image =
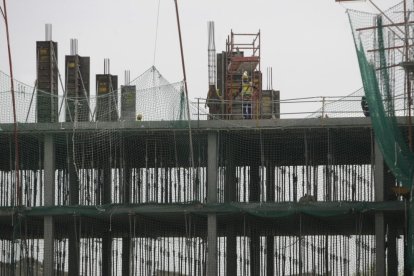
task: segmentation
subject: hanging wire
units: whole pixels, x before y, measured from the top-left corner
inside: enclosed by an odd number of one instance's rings
[[[158,0],[157,17],[156,21],[155,38],[154,45],[153,62],[153,66],[155,66],[156,56],[157,46],[158,32],[159,22],[160,6],[160,0]]]

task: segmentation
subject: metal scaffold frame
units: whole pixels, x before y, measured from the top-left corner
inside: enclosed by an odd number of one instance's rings
[[[259,33],[237,33],[231,32],[226,41],[226,79],[225,90],[226,88],[225,98],[227,105],[226,109],[229,119],[233,113],[233,101],[240,93],[240,86],[234,83],[242,75],[244,71],[248,71],[252,80],[256,86],[252,96],[252,102],[254,118],[258,118],[260,101],[262,89],[261,84],[261,63],[260,65],[261,57],[261,34],[259,29]]]

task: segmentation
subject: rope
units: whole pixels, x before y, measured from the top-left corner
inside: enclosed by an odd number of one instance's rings
[[[160,0],[158,0],[157,17],[156,23],[155,38],[154,46],[153,61],[153,65],[155,66],[156,55],[157,45],[158,31],[159,21],[160,5]]]
[[[17,120],[14,87],[13,67],[12,63],[11,50],[8,21],[7,11],[6,4],[6,0],[3,0],[4,13],[2,9],[2,12],[5,23],[8,53],[9,66],[10,72],[11,90],[12,100],[14,129],[13,134],[14,132],[15,152],[15,165],[16,185],[17,201],[15,205],[21,205],[21,190],[19,178],[20,178],[19,173],[19,144],[18,133]]]

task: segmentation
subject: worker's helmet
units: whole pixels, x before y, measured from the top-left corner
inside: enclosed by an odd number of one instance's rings
[[[248,72],[246,71],[244,71],[242,77],[243,80],[247,80],[248,78]]]

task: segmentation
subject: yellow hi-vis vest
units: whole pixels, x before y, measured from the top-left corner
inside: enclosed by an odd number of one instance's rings
[[[243,97],[251,97],[253,92],[253,88],[250,82],[246,81],[242,81],[242,89],[241,93]]]

